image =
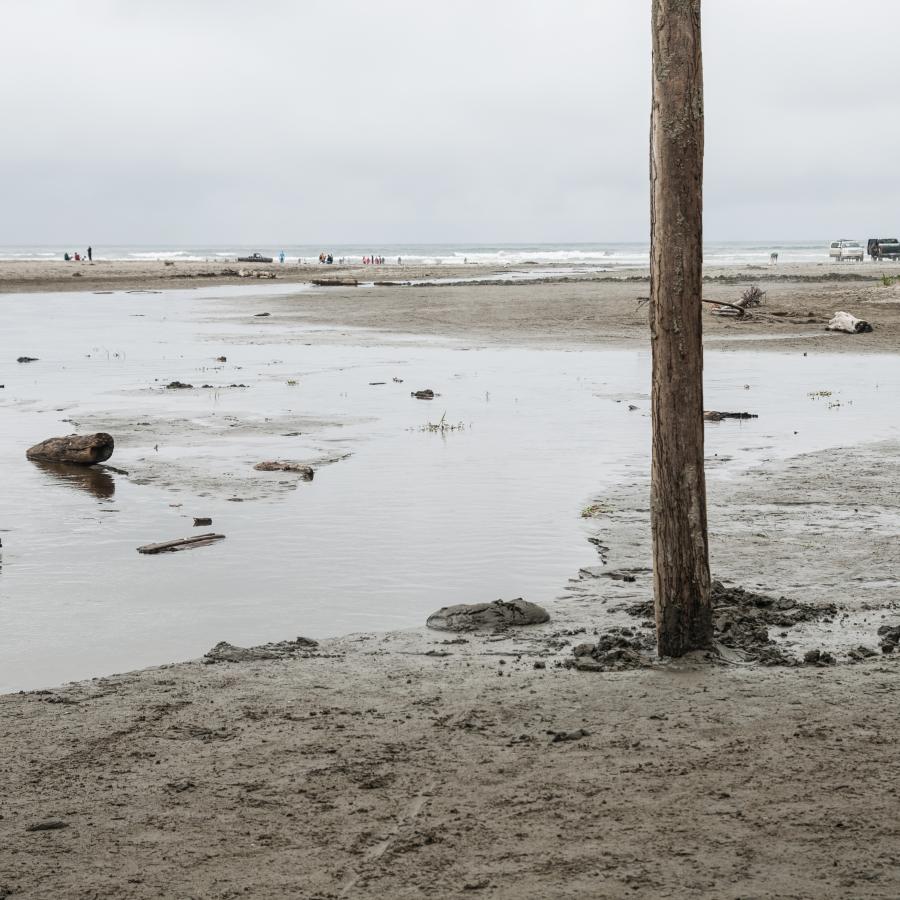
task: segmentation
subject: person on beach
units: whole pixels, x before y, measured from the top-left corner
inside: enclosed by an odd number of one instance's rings
[[[92,248],[90,245],[87,249],[87,257],[89,262],[92,262]]]
[[[77,252],[75,252],[74,257],[74,261],[81,261],[81,258],[79,253]]]
[[[70,254],[69,254],[67,250],[64,254],[64,261],[68,261],[67,262],[71,260]]]
[[[279,256],[279,260],[280,264],[284,264],[285,258],[285,254],[283,250],[281,250]]]

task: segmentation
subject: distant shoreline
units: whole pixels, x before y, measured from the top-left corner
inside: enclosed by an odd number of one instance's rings
[[[362,283],[422,281],[473,283],[480,281],[503,283],[600,280],[605,281],[646,280],[649,276],[649,266],[607,266],[564,263],[518,264],[399,264],[389,262],[383,265],[296,263],[249,264],[226,260],[211,262],[150,260],[138,261],[117,261],[7,260],[0,262],[0,294],[41,291],[160,289],[179,289],[200,285],[245,284],[258,278],[262,283],[309,284],[318,279],[350,278]],[[869,282],[880,281],[883,274],[900,273],[900,267],[893,263],[821,263],[748,264],[707,266],[707,281],[816,281]]]

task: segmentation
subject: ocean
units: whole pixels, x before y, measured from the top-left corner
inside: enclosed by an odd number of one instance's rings
[[[115,246],[93,245],[94,259],[137,261],[155,260],[224,262],[256,252],[275,258],[283,251],[288,262],[315,262],[320,252],[332,253],[336,261],[342,258],[354,263],[369,255],[383,256],[389,264],[400,258],[407,264],[442,265],[459,265],[465,262],[502,267],[512,267],[530,264],[569,266],[577,270],[601,271],[649,265],[649,246],[647,242],[618,243],[453,244],[373,244],[235,244],[182,246],[166,245],[127,245]],[[705,265],[710,266],[759,265],[768,264],[771,252],[777,252],[781,263],[824,263],[828,261],[828,240],[806,241],[765,241],[709,243],[705,244]],[[64,252],[84,252],[87,247],[56,245],[0,246],[0,261],[33,261],[61,259]]]

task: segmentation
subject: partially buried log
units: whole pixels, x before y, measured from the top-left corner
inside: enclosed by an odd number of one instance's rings
[[[192,537],[145,545],[137,548],[138,552],[144,554],[158,554],[166,552],[173,552],[205,546],[225,539],[225,535],[210,533],[206,533]]]
[[[314,475],[314,471],[310,466],[295,462],[284,460],[274,460],[257,463],[253,468],[257,471],[280,471],[298,474],[305,480],[309,481],[313,480]]]
[[[88,466],[104,462],[111,457],[114,449],[114,438],[106,433],[97,433],[92,435],[73,435],[51,438],[33,446],[26,451],[26,458],[33,460],[42,460]]]

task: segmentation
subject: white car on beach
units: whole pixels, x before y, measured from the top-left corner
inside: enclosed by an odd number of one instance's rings
[[[831,242],[829,250],[829,256],[833,261],[842,262],[847,260],[862,262],[864,258],[864,249],[860,242],[852,240],[838,240]]]

